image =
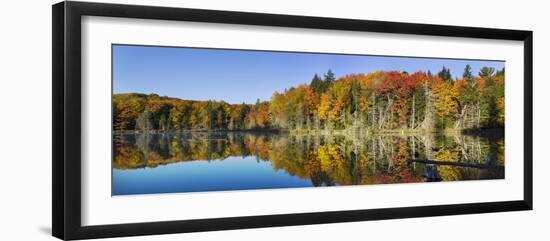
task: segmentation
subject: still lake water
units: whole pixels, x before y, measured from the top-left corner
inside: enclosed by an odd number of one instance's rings
[[[355,136],[331,135],[299,135],[245,132],[196,132],[172,134],[135,134],[115,135],[113,139],[114,153],[112,167],[112,195],[144,194],[280,188],[401,183],[498,179],[504,179],[504,139],[500,137],[481,137],[461,135],[439,136],[433,135],[413,136],[395,135]]]

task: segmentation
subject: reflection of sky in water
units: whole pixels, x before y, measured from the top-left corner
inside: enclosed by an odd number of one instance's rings
[[[309,187],[313,186],[310,180],[302,180],[298,177],[292,176],[281,170],[274,171],[270,162],[261,161],[257,162],[256,157],[230,157],[222,161],[201,161],[183,162],[159,166],[154,168],[146,168],[126,170],[113,169],[113,195],[139,194],[185,192],[208,191],[237,190],[294,187]]]

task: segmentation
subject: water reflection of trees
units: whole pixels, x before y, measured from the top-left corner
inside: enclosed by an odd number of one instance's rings
[[[114,140],[114,150],[113,167],[117,169],[129,169],[158,166],[176,162],[195,161],[222,161],[230,157],[240,157],[255,156],[258,161],[269,161],[275,170],[283,170],[289,174],[311,180],[314,186],[365,184],[421,182],[428,180],[427,171],[436,171],[443,181],[489,179],[504,178],[504,146],[503,139],[490,140],[485,138],[461,135],[447,136],[408,136],[384,135],[361,137],[345,136],[268,134],[229,132],[204,132],[202,133],[165,134],[117,135]],[[448,165],[438,165],[410,162],[411,159],[424,159],[451,162],[486,164],[487,160],[492,160],[490,164],[498,168],[472,168]]]

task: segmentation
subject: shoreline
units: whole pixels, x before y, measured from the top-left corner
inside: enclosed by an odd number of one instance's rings
[[[283,133],[294,135],[400,135],[404,136],[421,135],[467,135],[485,137],[504,137],[504,133],[505,129],[503,128],[490,128],[468,129],[433,129],[429,130],[425,129],[388,129],[382,130],[362,129],[314,130],[309,130],[305,129],[301,130],[275,129],[254,129],[232,130],[218,129],[220,130],[189,130],[167,131],[154,130],[145,132],[143,131],[132,131],[128,130],[122,131],[113,131],[112,135],[152,134],[191,134],[195,133],[199,134],[204,133],[260,133],[278,134]]]

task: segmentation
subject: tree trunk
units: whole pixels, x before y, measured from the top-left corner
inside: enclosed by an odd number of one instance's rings
[[[433,109],[433,103],[431,93],[431,91],[429,90],[427,82],[425,82],[424,86],[425,90],[425,94],[426,102],[424,114],[424,119],[421,125],[423,129],[425,129],[429,130],[433,129],[435,125],[434,120]]]
[[[413,92],[412,107],[412,120],[411,129],[414,129],[415,127],[415,96]]]
[[[376,121],[376,101],[375,94],[373,91],[372,96],[372,121],[371,119],[372,127],[374,128]]]

